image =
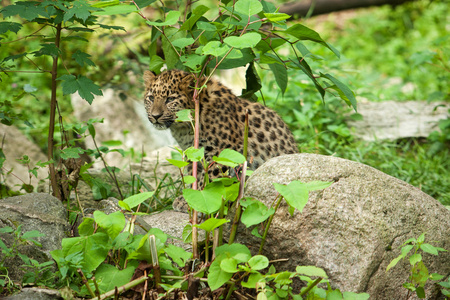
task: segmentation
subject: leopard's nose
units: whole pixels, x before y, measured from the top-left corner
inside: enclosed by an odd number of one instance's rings
[[[163,114],[161,113],[155,113],[151,115],[153,116],[152,117],[157,121]]]

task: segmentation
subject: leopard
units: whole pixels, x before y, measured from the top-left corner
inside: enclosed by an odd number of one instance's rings
[[[248,169],[255,170],[270,158],[282,155],[298,153],[299,149],[290,130],[287,125],[275,111],[258,102],[254,102],[234,95],[231,90],[213,77],[207,81],[205,76],[199,80],[203,88],[198,96],[199,102],[199,146],[204,148],[206,162],[211,162],[213,157],[218,155],[223,149],[231,149],[243,153],[246,112],[248,116],[248,136],[247,151]],[[143,76],[145,88],[144,104],[148,119],[158,130],[169,130],[181,149],[185,150],[190,147],[194,146],[194,131],[190,122],[176,122],[177,112],[187,109],[193,110],[195,106],[193,99],[195,82],[195,77],[190,73],[180,70],[173,69],[164,71],[158,75],[150,71],[145,71]],[[217,178],[231,170],[227,167],[215,164],[212,168],[208,168],[208,176],[210,180]],[[173,206],[174,211],[187,212],[187,205],[182,196],[175,199]],[[197,186],[202,187],[205,173],[200,163],[198,166]]]

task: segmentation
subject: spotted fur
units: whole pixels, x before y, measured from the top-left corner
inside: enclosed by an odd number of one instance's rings
[[[213,156],[217,156],[224,148],[232,149],[242,153],[243,148],[245,111],[249,113],[248,153],[249,167],[254,170],[270,158],[285,154],[297,153],[298,149],[293,137],[287,126],[274,111],[258,103],[251,102],[236,96],[226,87],[219,82],[211,79],[200,95],[200,147],[204,147],[206,160],[210,162]],[[194,77],[189,73],[178,70],[172,70],[164,72],[157,76],[147,70],[144,74],[145,88],[145,105],[149,120],[158,129],[170,129],[173,136],[183,150],[193,146],[193,132],[190,124],[174,122],[177,112],[183,109],[194,109],[193,96]],[[208,174],[212,179],[217,177],[227,169],[217,167],[209,170]],[[203,170],[200,170],[199,185],[203,180]]]

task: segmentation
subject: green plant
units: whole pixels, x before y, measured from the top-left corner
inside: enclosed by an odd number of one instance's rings
[[[9,226],[0,228],[0,234],[11,234],[13,237],[12,243],[9,248],[1,239],[0,242],[1,255],[0,266],[0,294],[4,292],[4,288],[9,292],[16,288],[13,282],[8,278],[8,271],[4,264],[7,259],[9,260],[17,258],[21,259],[23,263],[20,267],[26,272],[23,277],[22,284],[33,284],[42,285],[40,284],[52,285],[54,277],[51,269],[54,263],[53,261],[49,261],[41,263],[21,253],[19,249],[20,245],[31,243],[39,247],[43,247],[35,238],[44,236],[43,234],[35,230],[24,232],[22,232],[22,226],[20,225],[15,229]]]
[[[425,243],[425,232],[416,239],[414,238],[409,239],[403,243],[401,250],[401,254],[390,262],[386,269],[386,273],[401,260],[409,256],[409,262],[411,266],[410,275],[407,282],[403,283],[404,288],[408,289],[408,294],[406,298],[408,298],[410,292],[415,292],[418,297],[422,299],[426,297],[424,287],[428,280],[432,280],[436,281],[445,277],[436,273],[429,274],[428,270],[423,262],[421,252],[432,254],[438,256],[440,251],[448,251],[442,248],[433,246],[429,243]],[[410,254],[411,250],[414,250],[412,254]],[[445,288],[445,283],[441,285]]]

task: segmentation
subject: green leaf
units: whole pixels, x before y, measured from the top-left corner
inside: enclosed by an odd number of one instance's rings
[[[119,211],[112,213],[108,215],[100,211],[94,211],[93,215],[96,222],[100,228],[104,229],[106,233],[107,233],[111,240],[114,240],[124,228],[126,223],[125,217],[124,217],[123,213]]]
[[[41,44],[42,48],[37,51],[33,52],[34,56],[38,57],[41,56],[46,55],[54,57],[57,57],[61,53],[60,49],[54,44],[51,43],[47,44]]]
[[[230,48],[226,45],[223,44],[219,41],[211,41],[202,48],[202,54],[207,55],[211,55],[217,57],[223,56],[223,55],[227,53]]]
[[[222,260],[221,259],[220,268],[224,271],[230,273],[235,273],[238,271],[237,266],[238,262],[236,259],[232,258],[226,258]]]
[[[91,15],[91,11],[98,11],[102,9],[90,6],[88,2],[84,0],[77,0],[72,2],[70,3],[74,3],[72,7],[68,9],[64,16],[64,21],[68,21],[75,16],[75,17],[84,21],[85,22]]]
[[[437,273],[433,273],[431,274],[430,275],[430,279],[435,281],[443,279],[446,276],[442,275],[441,275]]]
[[[416,253],[412,255],[409,258],[410,264],[413,265],[414,265],[419,262],[422,261],[422,257],[420,253]]]
[[[86,236],[91,235],[94,233],[94,229],[95,223],[94,219],[90,218],[83,218],[83,220],[79,226],[78,227],[78,232],[80,236]]]
[[[234,47],[239,49],[248,48],[252,48],[256,46],[260,41],[262,36],[255,32],[251,32],[245,34],[241,36],[230,36],[224,39],[224,43],[228,44],[229,46]],[[217,55],[215,56],[219,56],[221,55]]]
[[[193,147],[191,147],[185,150],[185,154],[190,161],[200,161],[203,159],[204,155],[204,148],[196,149]]]
[[[235,7],[236,12],[240,13],[248,17],[257,14],[262,11],[263,8],[261,3],[257,0],[240,0],[235,3],[234,9]]]
[[[31,21],[36,18],[40,16],[49,17],[47,12],[44,7],[40,5],[42,3],[39,1],[19,1],[13,5],[9,5],[5,7],[0,11],[5,19],[12,16],[18,15],[22,18],[26,19],[27,21]]]
[[[239,165],[244,163],[246,159],[245,158],[242,154],[234,150],[230,149],[226,149],[222,150],[218,157],[216,156],[213,157],[213,161],[226,166],[233,167],[233,168]]]
[[[255,200],[247,200],[246,203],[250,203],[251,204],[247,206],[242,214],[241,219],[242,223],[247,227],[262,223],[275,213],[275,209],[272,208],[268,209],[262,202]]]
[[[188,185],[194,183],[196,180],[197,179],[193,176],[187,175],[189,176],[184,176],[183,179],[184,183]]]
[[[248,262],[248,263],[251,269],[255,271],[256,270],[261,270],[267,268],[269,265],[269,261],[267,257],[262,255],[254,255]]]
[[[180,267],[184,267],[185,266],[187,261],[192,258],[192,252],[188,252],[182,248],[172,245],[167,245],[164,249],[165,253]]]
[[[178,118],[174,121],[181,122],[189,122],[193,121],[192,114],[192,113],[191,109],[185,109],[181,110],[176,113],[177,117]]]
[[[209,268],[209,272],[207,278],[207,282],[211,290],[212,291],[213,291],[219,288],[229,280],[230,280],[234,273],[227,272],[223,271],[221,267],[220,266],[221,260],[217,259],[220,257],[216,257],[216,258],[212,263]]]
[[[182,168],[188,165],[189,165],[189,163],[185,161],[170,159],[166,159],[169,163],[179,168]]]
[[[138,261],[131,261],[127,264],[127,268],[122,270],[117,269],[115,266],[108,264],[103,264],[99,266],[95,273],[95,278],[98,284],[99,289],[100,293],[104,293],[114,289],[115,287],[119,287],[124,285],[130,281],[133,275],[138,264]]]
[[[321,44],[331,50],[338,58],[340,57],[340,53],[333,47],[329,44],[324,41],[317,32],[303,25],[299,24],[295,24],[287,29],[285,32],[295,37],[300,40],[308,40]]]
[[[137,207],[140,204],[153,196],[154,192],[143,192],[145,193],[141,193],[133,195],[123,200],[124,204],[125,203],[131,208]]]
[[[332,185],[333,183],[333,182],[315,181],[310,181],[312,182],[305,183],[306,188],[310,191],[312,191],[321,190],[326,188]]]
[[[274,22],[276,23],[285,20],[289,19],[291,16],[287,14],[283,13],[264,13],[264,15],[270,22]]]
[[[200,224],[195,225],[193,226],[204,230],[208,232],[210,232],[216,228],[230,221],[226,219],[222,219],[210,218],[204,222]]]
[[[264,279],[264,277],[261,273],[257,272],[258,273],[253,273],[249,276],[247,281],[246,282],[244,281],[241,282],[241,285],[246,288],[256,289],[256,284],[260,281]]]
[[[207,57],[206,55],[190,54],[186,54],[188,55],[182,55],[180,59],[183,65],[193,70],[194,71],[200,71]]]
[[[164,22],[153,22],[149,21],[145,22],[149,25],[154,26],[169,26],[173,25],[177,23],[179,18],[181,14],[181,11],[176,10],[172,10],[167,13],[166,18]]]
[[[269,66],[273,73],[275,77],[277,84],[281,90],[282,94],[284,94],[287,88],[288,78],[286,66],[278,64],[274,63],[276,64],[269,64]]]
[[[96,269],[105,259],[109,251],[108,236],[104,233],[98,232],[92,235],[81,237],[66,238],[62,240],[62,249],[64,257],[77,253],[83,253],[83,259],[81,263],[83,267],[83,271],[89,273]]]
[[[421,245],[420,244],[420,249],[421,249],[425,252],[435,255],[438,255],[438,251],[436,247],[435,247],[430,244],[426,243]]]
[[[22,25],[20,23],[12,22],[0,22],[0,34],[3,34],[9,31],[16,33],[22,28]]]
[[[174,46],[182,49],[194,43],[196,41],[193,38],[189,37],[190,38],[184,38],[176,39],[172,41],[171,41]]]
[[[88,54],[80,51],[81,50],[77,50],[72,56],[72,57],[81,67],[88,66],[95,66],[95,63],[88,57],[91,57],[92,56]]]
[[[227,244],[217,247],[216,252],[215,251],[216,257],[218,257],[222,254],[227,255],[224,257],[234,257],[239,263],[243,263],[248,261],[251,257],[251,254],[249,249],[244,245],[236,243],[234,243],[230,245]]]
[[[290,278],[292,274],[291,272],[286,271],[284,272],[278,273],[275,277],[274,281],[278,284],[283,285],[291,284],[292,282],[292,280]]]
[[[392,260],[389,264],[386,269],[386,273],[387,272],[393,267],[403,258],[405,257],[401,255],[397,257]]]
[[[138,11],[138,10],[134,4],[118,4],[120,5],[109,6],[107,7],[103,7],[102,10],[93,12],[93,15],[111,15],[124,14],[128,14],[132,12]]]
[[[306,60],[303,59],[298,61],[291,60],[291,62],[309,77],[313,83],[323,99],[324,99],[325,94],[325,90],[324,89],[317,80],[312,72],[311,68],[310,67],[307,63]]]
[[[424,288],[419,286],[419,287],[416,288],[416,293],[419,299],[425,299],[426,297]]]
[[[81,76],[78,78],[73,75],[63,75],[56,80],[62,80],[62,87],[64,95],[72,94],[78,92],[81,98],[85,99],[91,105],[94,99],[94,95],[103,96],[102,92],[99,86],[95,84],[89,79],[87,77]]]
[[[195,24],[209,9],[209,8],[203,5],[199,5],[193,10],[192,14],[183,24],[180,28],[179,30],[182,31],[188,31],[192,29],[192,28]]]
[[[327,274],[326,273],[323,269],[313,266],[297,266],[296,269],[296,273],[297,273],[311,277],[311,276],[315,276],[324,278],[328,278]]]
[[[343,99],[350,107],[351,105],[356,112],[357,110],[357,105],[355,96],[353,92],[344,84],[329,74],[324,74],[320,73],[321,77],[329,79],[335,85],[328,87],[337,91],[341,99]]]
[[[79,147],[72,147],[70,148],[66,148],[61,150],[61,158],[65,159],[74,158],[79,158],[81,153],[82,155],[85,151],[85,150]]]
[[[305,184],[298,181],[293,181],[287,185],[282,185],[277,183],[273,183],[275,188],[284,198],[289,205],[296,208],[301,212],[308,201],[309,191]]]
[[[211,214],[218,211],[220,209],[222,202],[222,197],[225,193],[224,187],[222,182],[213,182],[209,184],[201,191],[189,189],[183,189],[183,195],[185,199],[189,206],[196,210],[206,214]]]

